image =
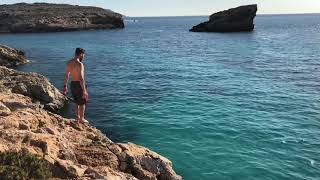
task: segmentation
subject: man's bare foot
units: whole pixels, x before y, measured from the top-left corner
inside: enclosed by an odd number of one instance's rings
[[[79,118],[76,122],[77,125],[78,123],[78,125],[82,123],[82,122]]]
[[[84,119],[80,120],[80,123],[87,124],[89,124],[89,121],[85,120],[87,119]]]

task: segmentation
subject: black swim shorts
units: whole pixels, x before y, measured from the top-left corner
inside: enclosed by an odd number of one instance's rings
[[[80,81],[71,81],[71,92],[75,102],[78,105],[83,105],[87,103],[88,101],[88,99],[84,99],[82,98],[83,94],[83,91],[81,86]]]

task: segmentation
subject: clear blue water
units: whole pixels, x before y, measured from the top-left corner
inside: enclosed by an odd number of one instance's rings
[[[176,171],[187,180],[238,179],[242,180],[255,179],[263,180],[284,179],[297,179],[316,180],[320,178],[320,40],[320,15],[279,15],[257,16],[256,21],[256,30],[251,33],[222,34],[218,33],[190,33],[187,29],[200,22],[206,20],[206,17],[183,17],[137,18],[138,22],[128,21],[126,29],[105,31],[90,31],[66,33],[20,34],[12,34],[0,35],[0,42],[26,51],[32,62],[18,69],[26,71],[34,71],[44,74],[58,87],[62,88],[64,64],[73,54],[74,47],[83,47],[87,52],[85,61],[90,100],[87,110],[87,118],[113,140],[119,142],[131,141],[156,151],[172,160]]]

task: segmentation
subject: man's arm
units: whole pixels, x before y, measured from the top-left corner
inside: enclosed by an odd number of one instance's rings
[[[87,86],[85,86],[84,73],[84,66],[81,62],[80,65],[80,74],[81,72],[80,79],[80,84],[83,91],[83,98],[87,98],[87,91],[85,87]]]
[[[66,65],[66,69],[64,77],[64,87],[63,92],[66,96],[67,92],[67,85],[69,78],[70,72],[68,66],[69,65]]]

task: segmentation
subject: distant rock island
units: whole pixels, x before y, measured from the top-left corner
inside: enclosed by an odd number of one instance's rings
[[[242,6],[224,11],[212,14],[207,22],[204,22],[190,29],[191,32],[232,32],[253,31],[254,29],[254,22],[253,22],[256,15],[257,10],[257,6],[255,3],[254,5],[250,5]]]
[[[36,3],[33,4],[21,3],[9,5],[0,5],[0,33],[16,33],[39,32],[50,32],[71,31],[95,29],[103,29],[124,28],[124,23],[121,14],[108,10],[102,8],[86,6],[82,6],[62,4]]]

